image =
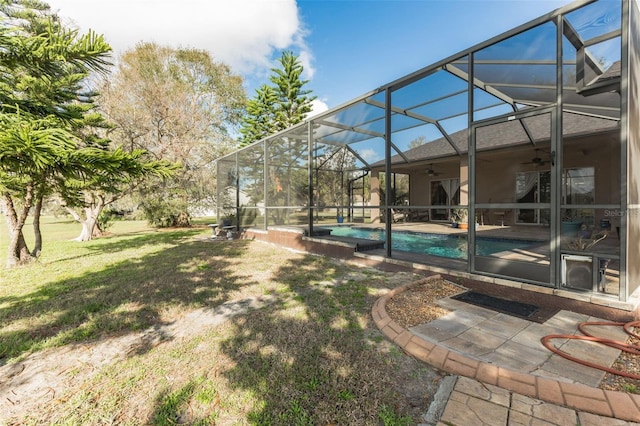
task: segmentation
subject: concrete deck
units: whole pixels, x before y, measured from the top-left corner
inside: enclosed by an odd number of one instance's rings
[[[409,286],[404,286],[393,290],[378,300],[372,310],[374,321],[384,335],[414,357],[438,369],[460,376],[448,395],[442,409],[425,424],[451,425],[512,425],[516,424],[583,425],[631,425],[640,423],[640,395],[598,389],[605,372],[570,361],[551,352],[540,343],[540,338],[550,334],[580,334],[578,324],[585,321],[599,321],[600,319],[567,311],[560,311],[542,324],[525,320],[451,299],[443,299],[439,303],[452,312],[437,320],[405,329],[390,318],[385,309],[386,301]],[[619,354],[619,350],[589,342],[563,339],[553,343],[564,351],[587,360],[611,366]],[[627,334],[619,327],[592,327],[591,331],[597,336],[626,342]]]

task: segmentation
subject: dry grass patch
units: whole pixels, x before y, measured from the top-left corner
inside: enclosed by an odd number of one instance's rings
[[[55,268],[46,263],[20,271],[33,284],[13,295],[5,288],[0,335],[16,344],[4,346],[0,370],[0,421],[9,424],[254,424],[287,425],[295,424],[404,425],[419,423],[437,387],[440,374],[413,359],[384,339],[369,315],[376,299],[391,289],[420,278],[410,273],[388,273],[316,256],[298,254],[254,241],[213,241],[204,237],[210,233],[208,229],[158,232],[150,231],[119,235],[91,243],[92,251],[81,245],[82,254],[74,254],[72,246],[65,246],[66,253],[53,253]],[[85,262],[81,271],[66,268],[79,262]],[[43,270],[50,272],[41,280]]]

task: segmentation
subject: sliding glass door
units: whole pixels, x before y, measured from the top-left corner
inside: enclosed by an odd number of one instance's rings
[[[551,177],[549,171],[529,171],[527,172],[520,172],[516,173],[516,199],[517,203],[525,204],[538,203],[550,203],[551,195]],[[517,209],[515,218],[517,224],[541,224],[548,225],[550,219],[544,210],[536,209],[528,209]]]
[[[441,180],[435,180],[431,181],[431,206],[443,206],[447,207],[459,205],[460,200],[460,183],[459,179],[445,179]],[[432,221],[448,221],[451,217],[451,212],[449,208],[444,208],[440,209],[432,209]]]

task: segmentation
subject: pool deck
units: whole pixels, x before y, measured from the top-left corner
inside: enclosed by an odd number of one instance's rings
[[[518,225],[512,226],[479,225],[476,229],[476,236],[480,237],[513,240],[544,241],[550,241],[550,228],[536,225]],[[392,231],[403,231],[449,235],[466,235],[469,230],[456,228],[447,223],[423,222],[399,222],[392,224]],[[598,243],[598,249],[608,252],[616,250],[619,242],[617,235],[614,232],[608,237]],[[351,225],[357,227],[378,229],[385,230],[385,224],[365,224],[360,223]]]
[[[538,245],[534,244],[515,250],[509,250],[494,254],[490,256],[515,261],[522,261],[521,267],[526,268],[527,264],[549,264],[549,227],[520,225],[512,226],[479,225],[476,231],[476,236],[480,238],[491,238],[508,240],[541,241]],[[427,265],[429,269],[435,272],[444,273],[448,271],[467,271],[467,259],[456,259],[394,250],[393,256],[395,260],[416,265],[420,264]],[[619,274],[617,256],[619,241],[617,236],[611,236],[598,243],[598,254],[612,253],[613,260],[607,269],[605,290],[602,294],[617,296],[619,291]],[[392,231],[464,236],[468,234],[468,230],[456,228],[447,223],[421,222],[400,222],[392,224]],[[385,258],[386,252],[383,246],[368,246],[361,244],[361,250],[356,244],[355,251],[380,259]],[[329,224],[317,225],[318,228],[328,228],[338,226],[349,226],[384,231],[385,223],[373,224],[358,223],[347,225]],[[347,237],[331,236],[332,241],[339,241]],[[542,277],[540,281],[545,282],[547,277]],[[327,237],[317,237],[322,239]]]

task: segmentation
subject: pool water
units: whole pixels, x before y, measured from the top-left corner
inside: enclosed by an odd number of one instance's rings
[[[392,249],[457,259],[467,259],[467,241],[466,236],[394,231],[392,237]],[[498,239],[490,238],[476,238],[476,255],[487,256],[500,252],[531,246],[533,241]],[[385,232],[381,230],[344,226],[330,228],[331,235],[367,239],[379,241],[385,241]]]

